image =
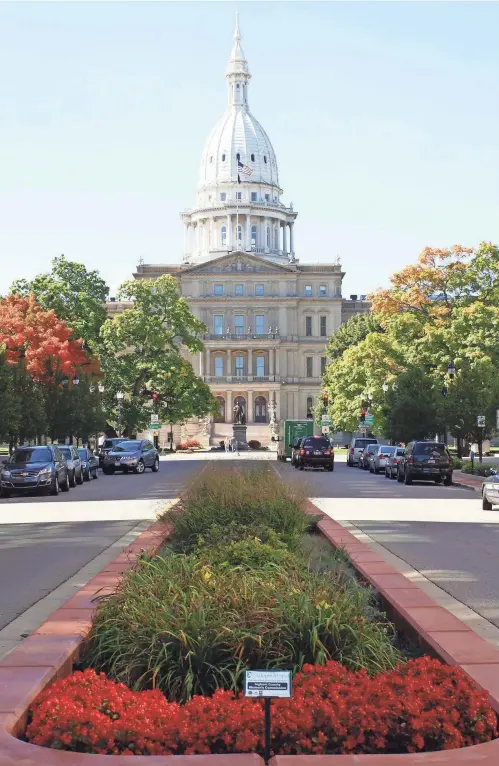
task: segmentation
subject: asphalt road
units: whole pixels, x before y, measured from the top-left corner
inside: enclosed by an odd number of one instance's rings
[[[422,482],[409,486],[385,479],[384,475],[374,475],[338,462],[333,473],[311,472],[298,472],[288,464],[277,463],[277,470],[288,481],[296,481],[296,473],[307,486],[307,492],[327,514],[338,520],[349,521],[386,549],[423,574],[426,578],[499,628],[499,510],[482,512],[480,493],[467,489]]]

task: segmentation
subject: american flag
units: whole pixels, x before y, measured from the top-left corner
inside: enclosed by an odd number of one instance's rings
[[[243,164],[239,159],[238,161],[238,183],[241,183],[240,174],[243,174],[249,177],[252,173],[253,172],[252,168],[248,166]]]

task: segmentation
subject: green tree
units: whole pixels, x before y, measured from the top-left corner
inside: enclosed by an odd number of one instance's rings
[[[340,358],[346,349],[355,346],[367,337],[367,335],[373,332],[383,332],[382,328],[375,315],[369,312],[355,315],[349,319],[346,323],[342,324],[330,338],[327,347],[327,356],[331,361]]]
[[[213,411],[216,405],[208,386],[194,374],[191,363],[184,357],[188,353],[193,354],[203,349],[199,336],[207,329],[191,312],[185,299],[179,295],[177,283],[173,277],[166,275],[154,280],[127,281],[121,287],[118,296],[121,300],[131,301],[131,307],[107,320],[102,327],[100,339],[105,387],[104,400],[108,421],[121,431],[129,435],[148,426],[152,409],[151,391],[158,394],[158,408],[162,419],[175,422],[194,416],[201,416]],[[126,395],[120,405],[117,401],[116,395],[120,390]]]
[[[413,439],[424,439],[435,436],[441,425],[441,415],[439,394],[431,377],[420,367],[412,367],[400,375],[394,385],[388,387],[383,407],[385,423],[385,433],[392,441],[406,443]]]
[[[34,295],[43,308],[53,310],[59,318],[72,328],[74,339],[82,338],[95,353],[101,327],[107,317],[105,303],[109,293],[109,288],[96,270],[88,271],[84,265],[67,260],[63,254],[52,261],[52,270],[48,273],[38,275],[31,282],[24,279],[15,281],[10,288],[11,294],[26,296],[30,294]]]

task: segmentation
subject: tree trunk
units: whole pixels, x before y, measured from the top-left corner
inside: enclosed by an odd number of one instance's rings
[[[482,451],[482,444],[483,442],[481,437],[479,437],[477,441],[478,445],[479,458],[479,462],[482,463],[483,452]]]
[[[462,438],[459,436],[456,437],[457,455],[460,460],[462,457]]]

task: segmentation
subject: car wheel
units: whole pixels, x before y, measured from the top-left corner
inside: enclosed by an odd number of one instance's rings
[[[123,474],[128,474],[129,470],[130,469],[126,466],[122,466],[121,471],[122,469]]]
[[[409,470],[406,470],[404,476],[404,483],[407,485],[411,485],[413,480],[411,474]]]
[[[392,480],[393,480],[397,479],[397,475],[395,474],[391,471],[390,472],[390,477],[388,477]]]
[[[331,464],[328,468],[329,471],[332,472],[334,471],[334,464],[335,463]]]
[[[10,496],[10,491],[6,489],[2,488],[0,488],[0,497],[3,498],[9,498]]]
[[[159,470],[159,459],[157,456],[151,468],[152,472],[158,472]]]
[[[91,475],[90,471],[85,471],[83,474],[83,480],[86,481],[90,481],[91,477]]]
[[[94,480],[98,479],[98,469],[95,469],[92,475]]]
[[[51,495],[56,496],[60,495],[59,494],[59,483],[57,475],[55,475],[54,478],[51,489]]]
[[[104,474],[109,475],[113,475],[115,471],[114,466],[104,466],[103,469]]]
[[[82,485],[84,480],[83,476],[83,472],[81,470],[78,476],[77,480],[76,480],[79,485]]]
[[[397,475],[397,481],[400,483],[402,483],[404,479],[403,475],[400,470],[398,470]]]
[[[68,475],[66,473],[66,477],[64,482],[60,483],[60,487],[62,491],[67,492],[69,492],[70,486]]]
[[[434,483],[438,485],[441,484],[442,480],[442,478],[440,477],[436,477],[434,481],[436,482]]]
[[[450,486],[452,483],[452,475],[451,475],[444,477],[444,485],[446,486]]]
[[[145,465],[143,461],[144,460],[140,460],[134,470],[135,473],[139,474],[143,474],[145,470]]]
[[[493,506],[491,502],[487,499],[485,494],[483,494],[482,499],[482,509],[488,511],[493,510]]]
[[[369,467],[369,471],[371,474],[374,473],[374,469],[371,467]]]
[[[74,488],[76,485],[75,473],[74,472],[70,475],[69,482],[71,487]]]
[[[390,478],[390,476],[387,470],[385,468],[385,477],[386,479]]]
[[[300,464],[299,466],[299,470],[302,471],[304,470],[304,465]]]

